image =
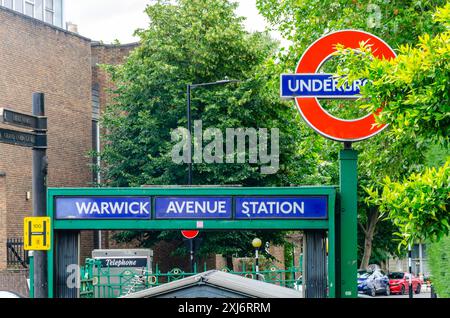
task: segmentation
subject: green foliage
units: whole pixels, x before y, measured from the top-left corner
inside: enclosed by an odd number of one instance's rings
[[[103,125],[108,132],[105,137],[105,147],[102,157],[105,169],[104,174],[110,186],[140,186],[144,184],[186,184],[187,167],[172,163],[171,156],[172,143],[170,132],[179,127],[186,127],[186,85],[190,83],[205,83],[227,78],[245,80],[240,84],[195,89],[192,93],[192,119],[202,119],[204,128],[213,127],[221,129],[233,127],[280,128],[280,173],[273,175],[261,175],[257,165],[244,164],[230,165],[194,165],[194,181],[198,184],[240,184],[245,186],[264,185],[291,185],[306,176],[314,175],[315,144],[308,142],[309,135],[313,135],[309,130],[299,125],[299,115],[266,90],[266,79],[275,75],[266,72],[263,62],[273,53],[274,44],[265,34],[245,32],[241,23],[242,19],[236,17],[234,11],[236,5],[224,0],[215,0],[207,3],[198,1],[178,1],[178,5],[170,5],[160,1],[146,9],[151,21],[149,29],[136,32],[141,38],[141,44],[131,55],[123,66],[107,66],[117,87],[114,91],[116,98],[103,119]]]
[[[430,267],[432,274],[431,280],[436,292],[440,298],[450,298],[450,236],[447,236],[437,243],[433,243],[428,246],[428,263]]]
[[[399,250],[399,245],[398,243],[400,239],[393,239],[392,233],[398,232],[398,228],[392,221],[388,219],[382,218],[379,222],[376,227],[376,231],[373,240],[373,247],[370,259],[368,264],[379,264],[386,261],[390,257],[394,256],[400,258],[404,256],[406,252],[406,248],[402,246]],[[359,232],[358,239],[358,263],[361,263],[362,258],[364,251],[364,234]],[[362,224],[366,224],[364,222],[360,221]]]
[[[235,15],[236,4],[225,0],[181,0],[177,1],[157,1],[145,9],[151,21],[147,28],[136,33],[141,39],[140,44],[121,66],[105,66],[111,75],[115,85],[113,102],[108,108],[101,123],[107,132],[104,137],[104,149],[101,155],[104,179],[107,186],[134,187],[145,185],[182,185],[187,183],[187,165],[178,165],[172,161],[171,152],[175,143],[171,141],[171,132],[178,128],[187,126],[186,111],[186,85],[191,84],[213,82],[227,78],[241,80],[241,83],[195,88],[192,92],[192,120],[203,120],[203,128],[217,128],[224,133],[226,128],[280,128],[280,169],[277,174],[263,175],[260,171],[261,164],[193,164],[193,183],[203,185],[287,186],[294,184],[321,183],[320,172],[316,164],[320,147],[314,133],[305,126],[300,124],[300,117],[297,111],[279,99],[279,94],[268,85],[279,76],[269,66],[277,45],[264,33],[249,33],[244,30],[242,19]],[[237,254],[243,257],[251,251],[251,246],[246,243],[248,238],[263,234],[247,231],[206,233],[200,253]],[[179,239],[179,233],[146,233],[141,243],[148,246],[159,240]],[[123,242],[142,237],[142,233],[125,232],[119,237]],[[282,242],[282,233],[271,232],[272,241]]]
[[[440,167],[444,165],[446,160],[446,158],[450,157],[450,148],[448,147],[444,147],[439,145],[435,145],[431,147],[426,155],[426,165],[429,167]]]
[[[398,58],[391,60],[380,60],[373,58],[371,47],[363,42],[358,52],[338,45],[341,62],[345,67],[338,67],[338,75],[346,75],[345,81],[352,81],[358,78],[366,78],[370,81],[362,90],[362,98],[367,102],[363,107],[375,114],[383,104],[383,110],[377,114],[377,120],[381,123],[387,123],[393,126],[391,136],[403,141],[405,134],[416,139],[417,143],[434,142],[444,146],[434,146],[428,153],[435,156],[427,159],[434,166],[436,162],[436,152],[443,151],[448,153],[448,145],[450,133],[450,27],[450,2],[445,7],[438,9],[435,18],[446,30],[432,38],[427,33],[419,38],[419,43],[414,47],[406,45],[400,47]],[[445,202],[449,199],[448,162],[440,169],[428,169],[423,174],[415,173],[403,182],[394,182],[391,173],[384,180],[384,189],[380,196],[373,186],[365,188],[371,198],[365,202],[379,205],[382,211],[388,213],[389,217],[400,229],[403,244],[412,243],[417,239],[439,240],[443,235],[448,235],[449,214]]]
[[[370,196],[368,200],[379,206],[382,211],[400,228],[400,233],[395,233],[402,238],[401,244],[405,245],[419,241],[423,241],[428,240],[432,242],[438,241],[443,237],[449,234],[450,228],[450,157],[444,166],[439,169],[431,168],[426,169],[422,174],[416,173],[413,174],[402,182],[393,182],[388,176],[384,180],[384,187],[381,193],[370,188],[366,189]]]
[[[410,47],[416,43],[419,36],[426,34],[434,36],[445,31],[445,25],[433,22],[436,7],[445,5],[446,0],[423,1],[383,0],[375,0],[365,3],[354,0],[257,0],[259,11],[266,18],[273,28],[281,32],[284,38],[293,42],[289,48],[281,50],[274,65],[278,73],[292,72],[300,56],[311,44],[325,34],[342,29],[358,29],[370,32],[381,38],[394,48],[403,45]],[[418,139],[408,131],[398,131],[395,136],[387,130],[381,134],[356,145],[359,154],[359,190],[358,218],[361,226],[367,229],[370,225],[368,218],[369,211],[378,207],[372,202],[365,200],[369,195],[363,190],[369,187],[381,191],[383,185],[379,182],[386,176],[390,176],[392,180],[401,180],[410,173],[422,171],[425,164],[425,155],[429,153],[428,148],[436,146],[431,142]],[[374,259],[382,258],[383,251],[392,254],[397,254],[397,245],[388,234],[399,231],[398,227],[389,220],[382,220],[383,216],[381,213],[373,243]],[[365,99],[357,102],[329,101],[321,101],[323,107],[334,116],[346,119],[358,118],[370,111],[359,107],[366,104]],[[337,152],[340,146],[333,142],[318,140],[322,147],[320,157],[321,165],[328,168],[324,171],[332,182],[337,183]],[[347,61],[334,58],[324,65],[323,71],[335,73]],[[359,235],[359,252],[363,251],[364,236]],[[441,14],[437,19],[441,21],[447,20]],[[445,92],[440,91],[439,96],[443,96]],[[446,107],[443,102],[439,106]],[[402,98],[401,94],[395,97]],[[445,126],[441,125],[444,131]]]
[[[363,42],[358,52],[339,45],[339,54],[343,57],[341,61],[345,67],[339,67],[337,74],[342,75],[347,75],[346,79],[350,82],[358,78],[365,78],[370,81],[362,90],[362,97],[366,102],[362,107],[373,113],[377,112],[382,105],[383,109],[377,116],[377,122],[391,124],[396,135],[406,133],[412,136],[448,145],[450,132],[450,2],[445,7],[437,11],[436,20],[442,21],[447,30],[433,37],[428,34],[419,37],[419,42],[415,46],[405,45],[400,46],[397,58],[392,60],[382,60],[373,58],[371,46]]]
[[[420,34],[435,34],[440,31],[441,27],[432,23],[434,9],[445,4],[446,0],[409,1],[401,0],[375,0],[364,2],[353,0],[257,0],[257,5],[261,14],[265,17],[272,26],[281,32],[286,39],[292,41],[293,45],[289,49],[286,55],[288,60],[295,63],[301,54],[311,43],[327,33],[334,31],[346,29],[356,29],[365,30],[377,35],[394,47],[415,42]]]

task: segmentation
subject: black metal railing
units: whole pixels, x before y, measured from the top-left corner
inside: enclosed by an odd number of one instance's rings
[[[24,244],[22,238],[7,238],[7,267],[17,267],[28,268],[28,252],[24,250]]]

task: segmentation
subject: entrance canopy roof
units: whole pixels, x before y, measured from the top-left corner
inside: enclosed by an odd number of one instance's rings
[[[302,298],[302,293],[296,290],[291,289],[268,283],[263,282],[216,270],[213,270],[183,279],[152,288],[122,297],[123,298],[177,298],[181,297],[186,298],[196,298],[200,297],[213,298],[222,298],[226,297],[243,298]]]

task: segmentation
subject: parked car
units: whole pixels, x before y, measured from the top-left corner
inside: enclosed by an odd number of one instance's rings
[[[409,287],[409,273],[401,272],[393,272],[388,275],[390,288],[392,293],[404,295],[404,294],[408,293]],[[423,281],[411,273],[412,282],[412,286],[414,293],[418,294],[421,292],[421,288],[423,284]]]
[[[378,294],[383,294],[389,297],[390,293],[389,280],[388,276],[379,270],[373,271],[369,271],[359,270],[358,273],[358,292],[367,294],[374,297]]]

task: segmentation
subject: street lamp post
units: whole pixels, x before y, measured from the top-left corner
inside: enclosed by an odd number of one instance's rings
[[[192,128],[191,109],[191,93],[193,89],[200,87],[210,86],[217,85],[223,85],[233,83],[238,83],[242,81],[236,80],[232,80],[224,79],[226,80],[222,80],[214,82],[207,83],[193,84],[188,84],[187,87],[187,117],[188,125],[187,129],[191,137]],[[193,181],[193,171],[192,156],[192,152],[191,150],[188,166],[188,185],[192,185]]]
[[[256,238],[252,241],[252,245],[255,249],[255,264],[256,280],[259,280],[259,249],[262,245],[262,241],[258,238]]]
[[[409,244],[408,247],[408,255],[409,279],[409,290],[408,288],[409,294],[409,298],[412,299],[413,297],[413,293],[412,276],[412,253],[411,244]]]
[[[208,83],[190,84],[187,85],[187,128],[190,136],[192,136],[192,129],[191,106],[191,93],[193,89],[200,87],[218,85],[223,85],[233,83],[237,83],[241,81],[237,80],[230,80],[226,79],[222,80]],[[191,149],[188,166],[188,184],[190,187],[193,183],[193,174],[192,153]],[[190,253],[190,259],[191,271],[194,272],[194,239],[189,239]],[[192,137],[189,139],[192,140]],[[192,150],[192,144],[191,147]]]

